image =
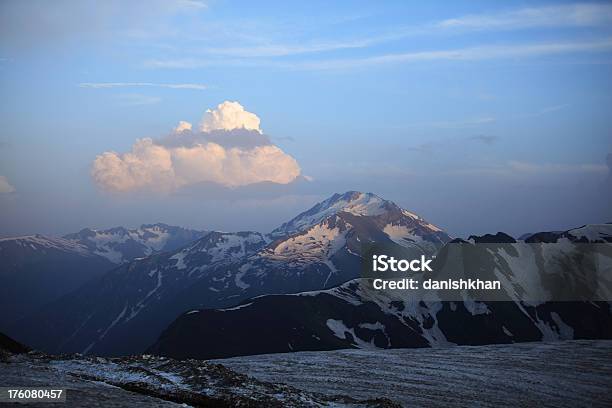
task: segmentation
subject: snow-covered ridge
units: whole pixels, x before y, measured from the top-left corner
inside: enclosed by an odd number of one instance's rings
[[[183,258],[192,254],[201,253],[205,253],[211,257],[209,261],[210,264],[221,262],[228,262],[242,258],[254,252],[266,243],[265,237],[261,234],[256,232],[246,231],[233,233],[227,232],[219,232],[215,231],[209,233],[203,238],[195,242],[191,245],[174,255],[171,259]]]
[[[136,258],[148,256],[155,252],[171,249],[204,236],[205,232],[186,229],[159,223],[150,225],[143,225],[134,229],[119,227],[103,230],[87,228],[73,234],[66,235],[64,238],[80,243],[96,254],[106,258],[112,262],[118,264]]]
[[[605,223],[600,224],[588,224],[581,227],[575,228],[565,231],[554,231],[524,234],[518,239],[527,242],[558,242],[561,240],[568,240],[572,242],[587,243],[607,243],[612,242],[612,223]]]
[[[62,238],[44,236],[39,234],[34,235],[6,238],[0,239],[0,251],[6,244],[13,244],[25,248],[29,248],[34,250],[49,249],[53,249],[65,252],[76,252],[83,255],[88,255],[89,253],[87,247],[75,241]]]
[[[116,264],[146,257],[156,252],[173,250],[184,246],[206,235],[209,232],[186,229],[159,223],[158,224],[142,225],[138,228],[130,229],[119,227],[102,230],[86,228],[76,233],[69,234],[62,237],[49,237],[38,234],[34,235],[0,239],[0,249],[9,245],[37,250],[54,249],[66,252],[77,252],[83,255],[100,256]]]
[[[579,228],[577,228],[567,231],[567,235],[568,234],[574,237],[579,240],[581,239],[585,239],[590,242],[612,242],[612,224],[590,224]]]

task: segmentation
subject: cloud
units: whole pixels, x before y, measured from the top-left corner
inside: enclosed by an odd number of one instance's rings
[[[183,187],[204,183],[213,183],[231,188],[266,182],[281,184],[291,183],[300,175],[301,170],[296,160],[271,143],[267,137],[261,133],[259,118],[254,114],[246,111],[239,103],[226,101],[213,110],[207,111],[201,124],[199,132],[192,132],[190,123],[181,121],[172,134],[158,141],[148,138],[138,139],[127,153],[106,152],[96,157],[93,164],[91,174],[97,185],[108,191],[121,192],[144,190],[163,192],[171,192]]]
[[[365,48],[383,42],[383,39],[391,39],[386,36],[378,38],[361,39],[349,41],[333,41],[319,42],[307,44],[284,44],[258,45],[247,47],[209,48],[205,50],[208,54],[235,57],[253,58],[270,57],[281,57],[305,54],[327,52],[341,50]]]
[[[571,105],[566,103],[565,104],[561,104],[549,106],[544,107],[536,111],[520,114],[515,117],[519,118],[532,118],[539,117],[553,113],[567,108]]]
[[[7,193],[11,193],[16,191],[16,189],[9,183],[8,179],[4,176],[0,176],[0,194]]]
[[[497,136],[491,135],[476,135],[468,138],[469,140],[483,143],[489,145],[494,143],[499,139]]]
[[[176,0],[175,3],[178,9],[179,8],[189,10],[191,9],[196,10],[208,9],[208,5],[206,2],[194,0]]]
[[[439,121],[427,122],[415,123],[407,125],[409,127],[430,127],[448,129],[456,129],[470,127],[475,127],[492,123],[498,120],[494,117],[488,116],[480,117],[454,121]]]
[[[178,89],[201,90],[207,90],[208,86],[203,84],[189,83],[179,83],[175,84],[161,83],[135,82],[102,82],[100,83],[79,83],[79,87],[84,88],[102,89],[119,88],[142,87],[152,87],[163,88]]]
[[[240,103],[236,102],[225,101],[217,106],[214,110],[207,110],[200,125],[200,130],[204,132],[210,132],[214,130],[228,130],[241,129],[254,130],[261,133],[260,124],[260,120],[255,114],[246,111]]]
[[[167,190],[174,186],[175,175],[172,162],[171,152],[164,147],[155,145],[152,139],[146,138],[137,140],[129,153],[121,154],[113,152],[106,152],[96,157],[93,166],[92,175],[97,184],[108,190],[122,192],[150,187],[157,190]]]
[[[552,55],[574,53],[601,52],[612,50],[612,37],[598,40],[578,42],[556,42],[472,47],[447,50],[436,50],[388,54],[382,55],[358,58],[334,59],[307,62],[287,63],[283,64],[285,68],[318,70],[341,69],[374,66],[395,63],[412,63],[438,61],[474,61],[496,59],[538,57]]]
[[[192,124],[188,122],[184,121],[179,121],[178,125],[174,128],[174,132],[177,133],[184,131],[191,131],[192,129]]]
[[[612,22],[612,6],[605,4],[571,4],[569,5],[534,7],[508,11],[500,13],[490,14],[470,15],[441,21],[433,25],[434,28],[456,30],[475,30],[479,31],[508,30],[535,28],[560,27],[589,27],[605,25]]]
[[[533,7],[502,11],[503,12],[467,15],[416,25],[391,27],[381,32],[354,38],[326,39],[312,39],[290,43],[283,42],[278,35],[264,35],[262,27],[255,24],[244,24],[248,28],[235,32],[226,39],[227,45],[208,47],[200,47],[197,52],[208,56],[237,58],[239,59],[211,61],[209,59],[187,58],[172,60],[154,60],[146,62],[150,66],[164,68],[194,68],[221,63],[235,64],[246,59],[277,58],[308,54],[320,54],[335,51],[370,48],[387,43],[420,36],[454,35],[476,31],[484,31],[488,32],[563,27],[573,28],[580,27],[596,27],[609,25],[612,21],[612,6],[605,4],[571,4],[569,5]],[[190,38],[197,38],[204,42],[210,37],[210,32],[205,36],[191,33]],[[282,33],[291,29],[279,25],[272,33]],[[305,32],[317,32],[317,26],[305,28]],[[252,44],[243,44],[251,38]]]
[[[570,105],[568,104],[559,104],[561,105],[557,105],[545,107],[534,113],[522,115],[525,117],[537,117],[545,115],[549,113],[557,112],[558,111],[566,108]]]
[[[244,59],[236,58],[232,59],[218,58],[214,59],[203,58],[157,59],[145,61],[144,66],[149,68],[168,69],[193,69],[218,66],[257,67],[269,67],[281,69],[318,71],[327,70],[344,70],[394,64],[411,64],[427,62],[448,61],[478,61],[520,58],[532,58],[566,54],[607,52],[612,49],[612,37],[595,40],[533,43],[477,46],[451,49],[393,53],[351,58],[316,59],[292,61],[273,59]]]
[[[569,106],[569,104],[559,104],[561,105],[557,105],[546,107],[542,109],[538,113],[542,115],[543,114],[554,112],[561,110]]]

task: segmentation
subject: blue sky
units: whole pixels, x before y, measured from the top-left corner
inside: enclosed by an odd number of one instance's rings
[[[63,234],[86,226],[103,227],[161,221],[200,228],[269,230],[330,193],[354,189],[372,191],[428,218],[454,235],[502,231],[518,234],[535,230],[568,228],[586,223],[612,221],[609,170],[605,160],[612,150],[612,4],[604,2],[577,3],[573,2],[243,2],[186,0],[141,2],[4,1],[0,6],[0,189],[0,235],[34,233]],[[236,101],[261,120],[261,128],[269,143],[296,160],[304,180],[277,186],[184,187],[160,191],[108,191],[91,176],[94,159],[105,152],[129,153],[138,138],[164,139],[181,120],[198,125],[207,109],[214,109],[224,101]]]

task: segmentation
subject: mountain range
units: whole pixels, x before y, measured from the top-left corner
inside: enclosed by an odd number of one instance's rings
[[[456,243],[460,243],[470,251],[479,251],[477,264],[469,266],[481,268],[480,275],[489,275],[508,278],[513,284],[505,287],[507,297],[513,301],[477,301],[465,293],[461,301],[418,301],[413,292],[393,291],[372,291],[362,279],[354,279],[334,288],[293,294],[264,295],[247,300],[231,308],[192,310],[185,312],[164,331],[159,339],[147,352],[169,357],[208,359],[283,352],[329,350],[351,348],[375,349],[459,345],[475,345],[537,341],[612,338],[612,302],[598,301],[538,301],[540,294],[531,295],[529,282],[533,277],[544,276],[546,285],[553,285],[555,280],[575,294],[578,290],[571,278],[580,276],[584,258],[576,259],[575,247],[585,243],[600,244],[612,242],[612,224],[586,226],[568,231],[532,234],[524,241],[518,241],[504,233],[453,241],[440,249],[434,262],[443,263]],[[612,249],[605,247],[600,265],[609,276],[612,263]],[[542,272],[537,269],[555,265],[552,270],[557,273],[557,263],[563,263],[562,276],[549,276],[549,270]],[[452,260],[450,267],[468,263],[468,258]],[[542,242],[558,243],[563,241],[562,245],[537,245]],[[534,251],[541,261],[533,262]],[[434,269],[444,269],[444,265],[435,265]]]
[[[369,193],[348,192],[344,194],[336,194],[266,235],[255,232],[224,233],[212,232],[180,249],[157,254],[123,264],[9,328],[8,333],[27,344],[51,352],[78,352],[109,355],[119,355],[141,352],[155,342],[162,330],[186,309],[228,307],[255,296],[272,293],[290,293],[331,288],[359,276],[361,261],[360,255],[362,242],[385,242],[389,245],[413,247],[424,253],[432,253],[451,238],[442,230],[391,202]]]
[[[52,237],[37,235],[0,239],[0,308],[3,312],[0,316],[0,328],[33,312],[38,308],[75,290],[90,281],[101,276],[121,263],[162,251],[173,250],[203,236],[206,232],[186,229],[160,224],[154,224],[132,229],[120,227],[104,230],[84,229],[79,232],[61,237]]]
[[[532,258],[527,257],[524,246],[545,242],[611,242],[612,224],[603,224],[566,231],[529,234],[518,241],[503,233],[454,241],[441,229],[415,214],[373,194],[350,191],[343,194],[335,194],[266,234],[251,231],[237,232],[201,232],[185,230],[179,234],[168,234],[191,242],[182,242],[144,226],[139,231],[124,234],[118,229],[101,234],[87,230],[63,238],[89,255],[116,262],[114,268],[89,280],[81,286],[7,326],[5,332],[25,344],[52,353],[79,353],[114,356],[147,352],[179,358],[217,358],[251,354],[306,350],[330,350],[344,348],[377,348],[422,347],[457,344],[482,344],[572,338],[612,338],[610,304],[606,302],[524,302],[517,298],[506,302],[481,302],[468,297],[455,301],[416,302],[385,292],[376,296],[364,291],[360,280],[364,245],[374,244],[439,258],[455,244],[471,245],[486,242],[501,246],[485,253],[486,273],[516,278]],[[510,253],[505,245],[518,245]],[[109,240],[110,236],[130,237]],[[130,251],[136,246],[140,252]]]

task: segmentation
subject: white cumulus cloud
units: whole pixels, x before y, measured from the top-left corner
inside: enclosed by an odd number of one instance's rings
[[[175,127],[174,131],[177,132],[181,132],[186,130],[191,131],[192,129],[192,124],[188,122],[184,121],[179,121],[178,125]]]
[[[261,182],[270,182],[282,184],[290,183],[300,175],[301,170],[296,160],[269,141],[259,128],[260,120],[255,114],[248,112],[237,102],[224,102],[212,111],[208,110],[198,132],[193,132],[190,122],[181,121],[168,138],[160,140],[145,138],[136,140],[130,152],[120,153],[109,151],[96,156],[92,168],[92,177],[99,186],[109,191],[122,192],[141,190],[149,190],[167,192],[186,186],[206,182],[216,183],[227,187],[238,187]]]
[[[8,179],[4,176],[0,176],[0,193],[11,193],[16,191],[14,187],[9,183]]]
[[[207,132],[215,130],[226,130],[241,129],[254,130],[262,134],[259,117],[253,113],[246,111],[240,103],[236,102],[225,101],[217,106],[214,110],[207,110],[200,125],[200,130]]]

